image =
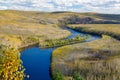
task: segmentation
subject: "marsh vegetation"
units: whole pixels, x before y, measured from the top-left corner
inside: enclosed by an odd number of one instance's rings
[[[46,48],[57,47],[61,46],[68,45],[76,43],[83,42],[91,36],[85,36],[87,37],[84,36],[78,35],[73,38],[67,39],[59,39],[49,40],[45,40],[43,43],[39,42],[39,47],[42,48]]]
[[[102,39],[96,40],[91,42],[75,44],[67,46],[61,47],[55,50],[52,55],[52,69],[53,73],[54,71],[59,69],[65,77],[72,77],[74,71],[76,71],[86,80],[119,80],[120,78],[120,69],[119,65],[120,53],[120,43],[119,41],[112,38],[104,35]],[[65,49],[65,53],[64,51]]]

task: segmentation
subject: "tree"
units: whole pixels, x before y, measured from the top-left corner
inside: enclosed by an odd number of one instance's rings
[[[3,51],[4,57],[2,59],[2,71],[0,75],[1,75],[2,79],[3,80],[23,80],[24,76],[24,68],[21,63],[23,62],[20,60],[20,55],[19,51],[15,48],[5,47]]]

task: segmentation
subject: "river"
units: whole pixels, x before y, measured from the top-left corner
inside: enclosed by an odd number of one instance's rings
[[[28,48],[22,51],[21,54],[21,58],[23,62],[23,66],[24,66],[26,70],[25,69],[25,74],[30,76],[29,78],[25,78],[25,80],[51,80],[50,73],[49,68],[50,70],[50,58],[52,53],[55,48],[53,48],[41,49],[36,46],[33,47],[29,48]],[[89,36],[89,34],[78,32],[74,30],[70,29],[66,29],[69,30],[71,33],[71,35],[67,37],[67,39],[72,38],[79,34],[82,35],[83,35],[83,37],[87,36],[88,34]],[[94,35],[90,35],[91,36],[90,38],[85,41],[88,42],[101,38],[98,36]]]

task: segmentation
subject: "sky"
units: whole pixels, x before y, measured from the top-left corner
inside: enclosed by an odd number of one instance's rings
[[[80,12],[95,12],[100,13],[115,14],[120,14],[120,0],[0,0],[0,10],[5,10],[9,9],[14,10],[18,10],[33,11],[43,11],[47,12],[60,11],[65,11]]]

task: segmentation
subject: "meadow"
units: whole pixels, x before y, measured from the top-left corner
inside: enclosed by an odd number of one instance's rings
[[[120,57],[120,42],[117,40],[111,37],[104,35],[103,35],[102,39],[97,40],[90,42],[74,44],[73,45],[65,46],[58,48],[53,52],[52,57],[52,61],[51,66],[52,72],[53,74],[56,70],[60,70],[61,72],[64,76],[66,80],[72,80],[72,76],[75,71],[85,79],[83,80],[119,80],[120,78],[120,69],[119,65]]]
[[[46,23],[42,23],[40,22],[42,17],[41,15],[41,19],[38,14],[37,16],[37,12],[31,12],[17,11],[5,10],[7,11],[2,10],[4,11],[0,11],[0,16],[1,20],[0,21],[0,41],[1,39],[0,45],[10,45],[15,47],[19,47],[30,43],[36,40],[53,39],[58,39],[63,38],[70,35],[70,32],[66,30],[64,30],[60,28],[55,24]],[[44,14],[44,16],[48,17],[46,16],[48,15],[45,15],[49,13]],[[39,16],[40,20],[36,19],[37,17],[38,18]],[[41,12],[40,14],[42,14]],[[36,18],[34,18],[35,16]],[[30,17],[31,16],[33,17]]]
[[[117,39],[120,39],[120,24],[71,24],[67,26],[69,27],[76,30],[88,33],[93,34],[102,35],[103,34],[111,36]]]
[[[7,79],[13,80],[17,75],[16,80],[22,80],[25,76],[23,72],[24,72],[24,67],[20,64],[22,63],[18,49],[27,45],[29,46],[33,43],[34,44],[38,43],[50,47],[61,46],[53,51],[53,53],[51,57],[51,70],[52,76],[56,70],[59,70],[62,75],[64,76],[65,80],[71,80],[74,76],[74,72],[77,72],[77,75],[81,76],[83,79],[88,80],[120,80],[120,48],[120,23],[120,15],[110,14],[89,13],[85,13],[63,12],[44,12],[26,11],[6,10],[0,10],[0,80],[2,79],[9,80]],[[97,35],[101,35],[102,37],[101,39],[90,42],[71,44],[71,43],[84,41],[85,39],[80,37],[70,40],[71,39],[66,40],[62,40],[71,34],[68,30],[62,29],[67,27],[66,26],[70,28],[78,31]],[[105,24],[110,22],[113,23],[117,23],[115,24]],[[100,24],[101,23],[106,23],[104,24]],[[20,68],[20,71],[17,70]],[[95,23],[99,23],[99,24],[95,24]],[[80,24],[77,23],[82,23]],[[12,67],[15,66],[14,68]]]

